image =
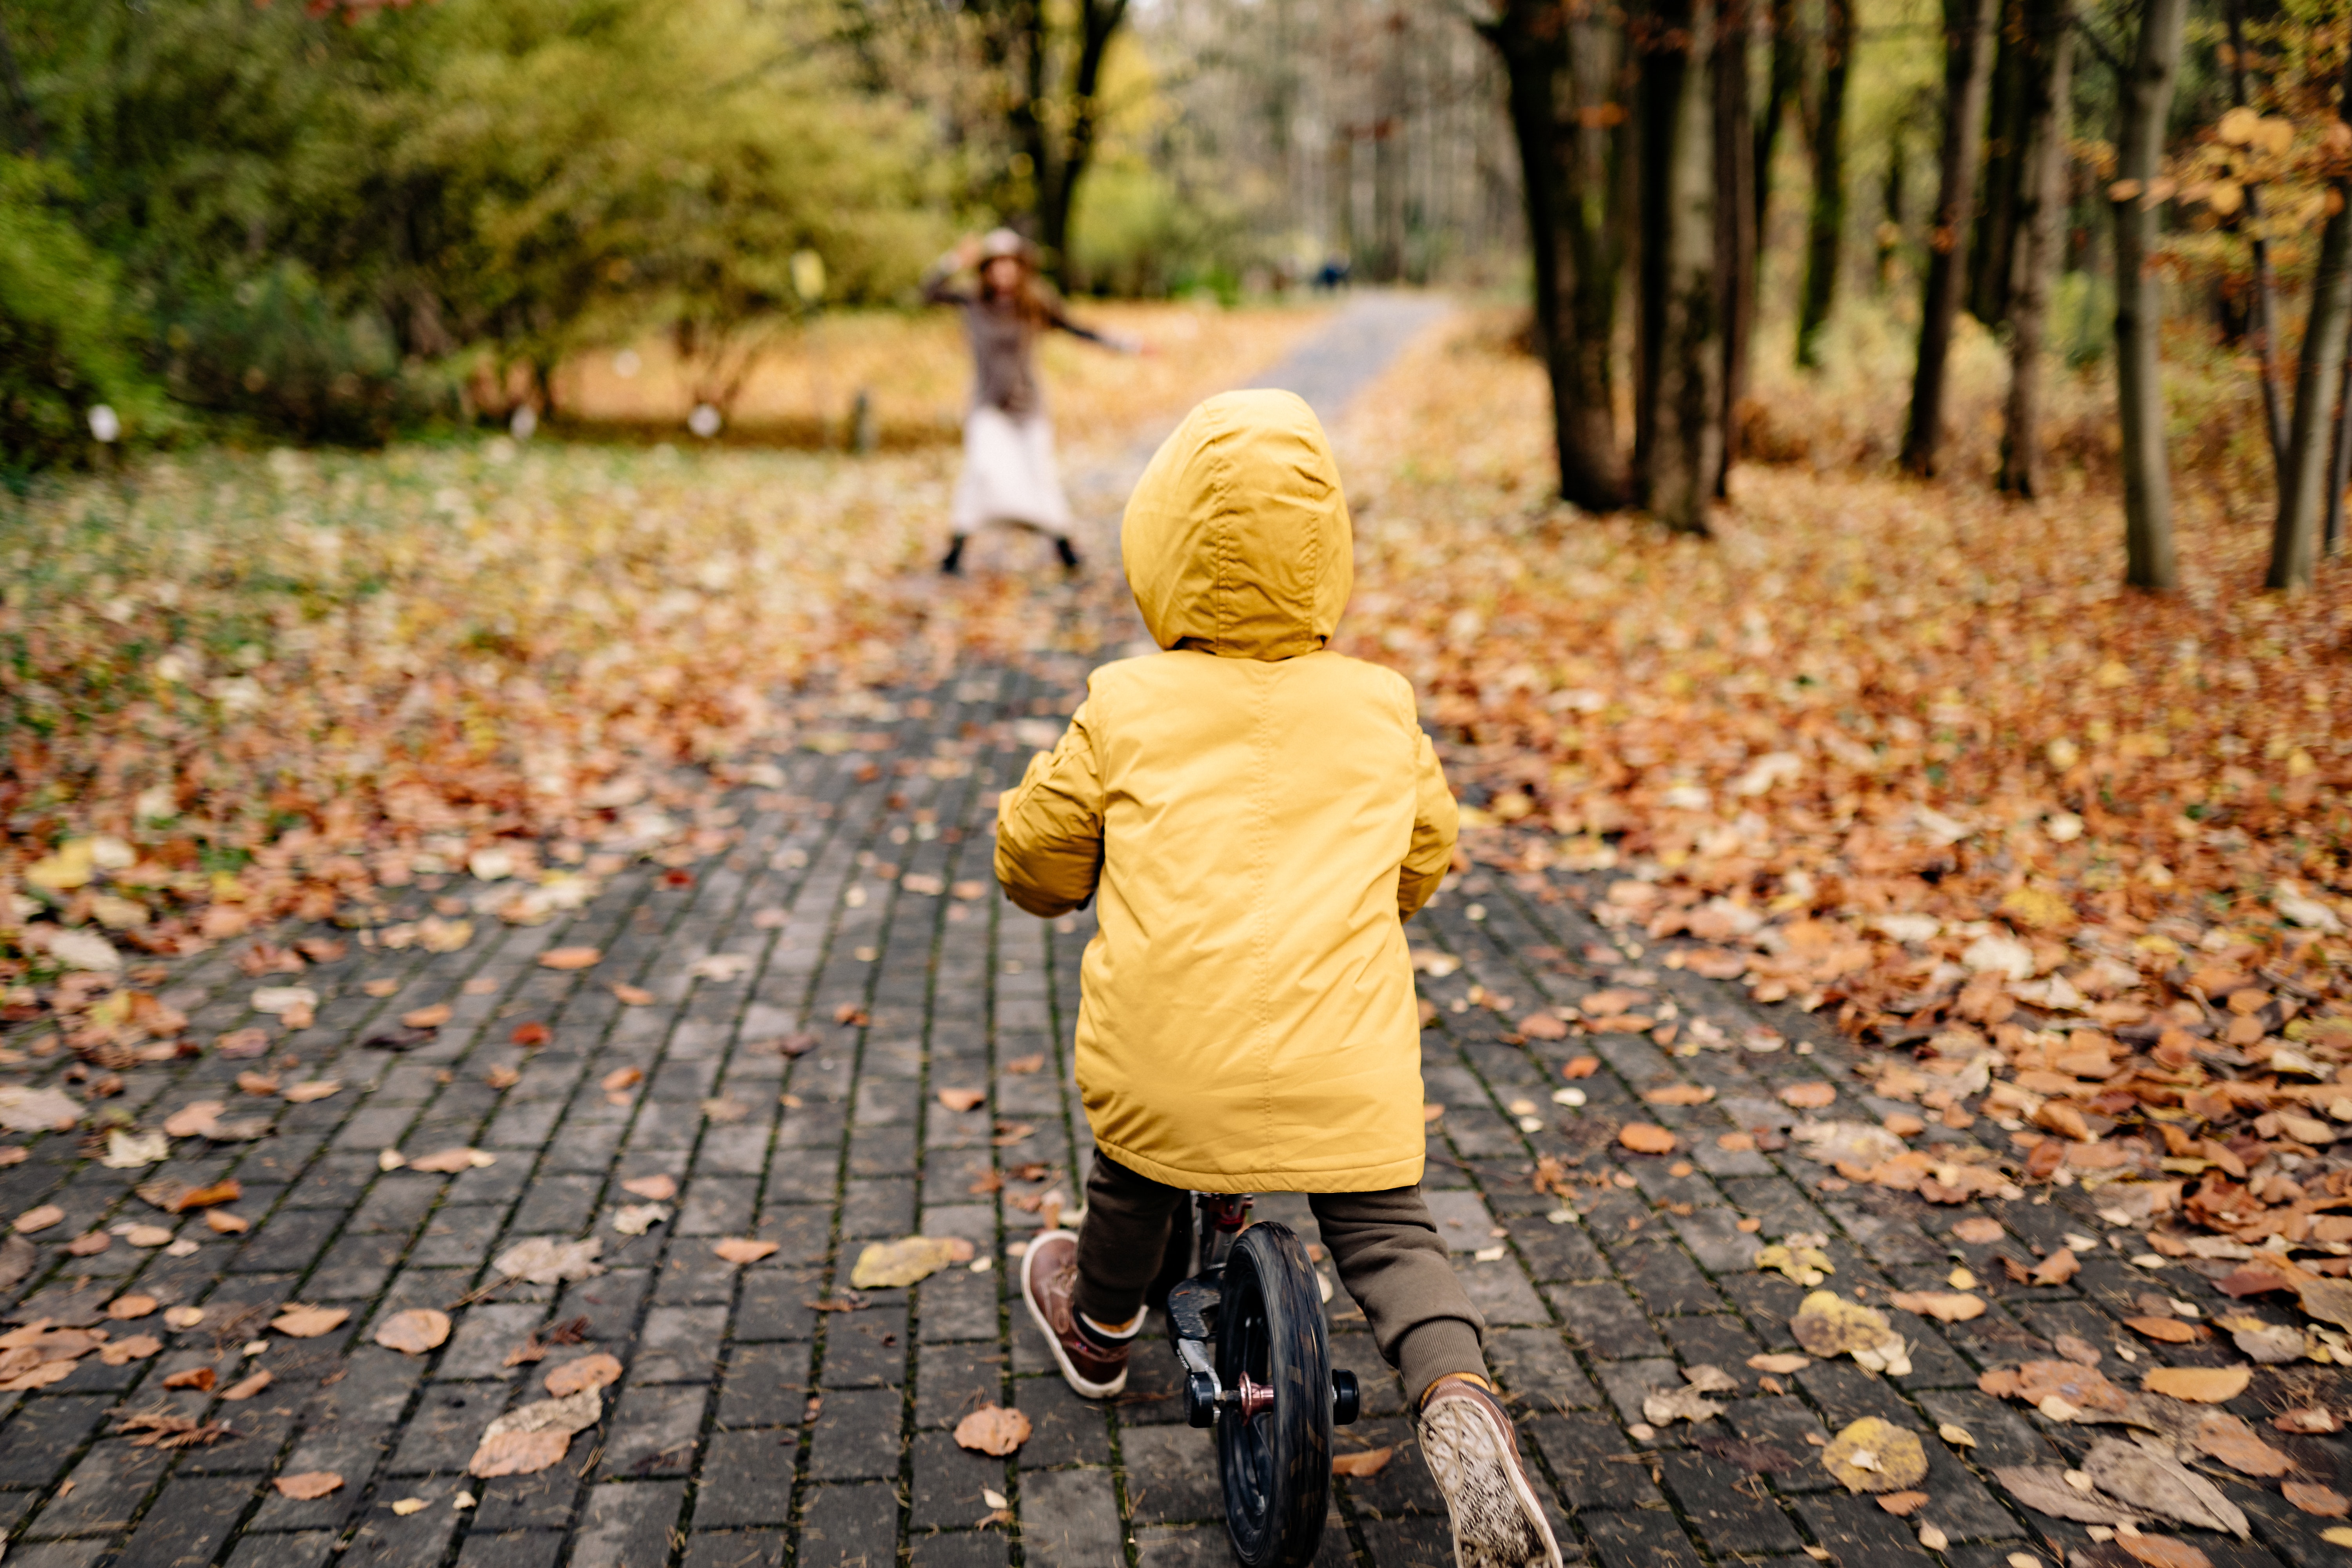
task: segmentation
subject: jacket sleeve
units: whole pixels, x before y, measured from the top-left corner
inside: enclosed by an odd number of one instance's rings
[[[1416,729],[1415,746],[1416,813],[1411,844],[1400,871],[1398,897],[1400,918],[1408,920],[1434,895],[1452,860],[1458,830],[1458,809],[1428,736]]]
[[[1000,796],[994,868],[1000,884],[1016,907],[1047,919],[1082,908],[1095,894],[1102,863],[1104,795],[1089,728],[1088,704],[1081,705],[1054,752],[1034,755],[1019,785]]]

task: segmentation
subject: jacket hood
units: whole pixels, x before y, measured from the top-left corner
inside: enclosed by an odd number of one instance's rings
[[[1286,391],[1254,390],[1219,394],[1198,405],[1157,452],[1129,500],[1120,539],[1126,575],[1147,627],[1161,649],[1185,646],[1221,656],[1278,660],[1320,650],[1331,637],[1352,588],[1352,529],[1334,456],[1317,416],[1302,399]]]

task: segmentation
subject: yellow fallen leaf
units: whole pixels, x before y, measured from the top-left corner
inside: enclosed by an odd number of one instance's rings
[[[1823,1466],[1852,1492],[1895,1492],[1914,1487],[1927,1475],[1927,1458],[1917,1435],[1876,1416],[1860,1418],[1844,1428],[1822,1451]]]

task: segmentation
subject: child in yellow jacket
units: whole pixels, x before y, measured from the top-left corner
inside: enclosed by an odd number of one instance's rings
[[[1453,856],[1457,812],[1403,678],[1327,649],[1352,585],[1351,526],[1334,458],[1315,415],[1287,392],[1221,394],[1197,407],[1152,459],[1129,503],[1120,537],[1128,581],[1160,653],[1103,666],[1059,744],[1000,799],[995,871],[1009,898],[1026,911],[1053,918],[1098,898],[1098,929],[1084,958],[1076,1070],[1096,1146],[1082,1229],[1041,1235],[1024,1258],[1023,1291],[1071,1387],[1088,1398],[1115,1395],[1187,1192],[1305,1192],[1336,1268],[1419,1409],[1422,1447],[1451,1510],[1463,1568],[1557,1568],[1560,1556],[1480,1356],[1484,1324],[1454,1273],[1419,1188],[1424,1149],[1418,1014],[1402,923],[1434,892]]]

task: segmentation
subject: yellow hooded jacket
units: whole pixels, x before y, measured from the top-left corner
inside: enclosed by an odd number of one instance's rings
[[[1064,914],[1099,892],[1098,928],[1084,958],[1076,1072],[1097,1144],[1110,1158],[1163,1184],[1206,1191],[1374,1191],[1418,1183],[1425,1148],[1417,1008],[1402,921],[1429,899],[1450,864],[1457,811],[1402,676],[1325,649],[1352,586],[1351,527],[1335,460],[1314,413],[1291,393],[1250,390],[1210,398],[1161,446],[1129,501],[1121,536],[1128,581],[1160,653],[1103,666],[1055,752],[1034,757],[1021,784],[1000,798],[995,873],[1013,903],[1040,917]]]

